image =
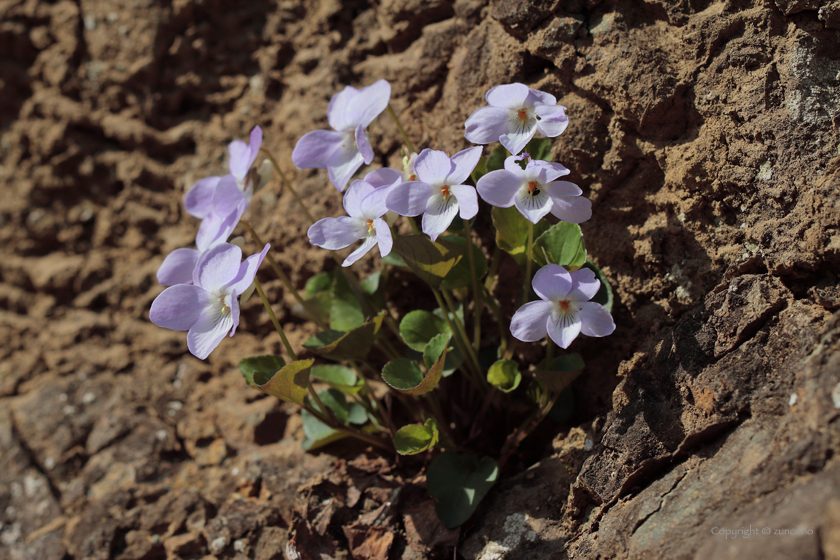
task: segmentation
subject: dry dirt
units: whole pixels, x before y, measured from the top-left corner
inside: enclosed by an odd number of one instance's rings
[[[415,558],[460,556],[485,560],[549,558],[840,558],[840,156],[840,5],[823,0],[605,0],[373,0],[110,0],[0,0],[0,506],[0,560],[205,558],[281,559],[291,532],[302,558]],[[582,344],[589,368],[575,383],[576,415],[526,471],[509,470],[462,532],[446,533],[436,525],[415,467],[392,470],[392,460],[338,446],[316,455],[299,451],[300,421],[294,411],[248,389],[234,366],[242,356],[282,350],[256,300],[244,305],[241,330],[203,363],[187,354],[184,334],[159,329],[148,322],[148,306],[161,289],[153,275],[168,251],[192,243],[196,222],[181,210],[182,193],[197,179],[223,171],[226,143],[262,125],[266,141],[317,216],[337,215],[341,198],[319,171],[295,171],[288,154],[302,133],[325,126],[327,100],[344,85],[365,85],[383,77],[393,84],[392,104],[421,148],[464,149],[463,124],[491,86],[518,80],[554,94],[568,110],[572,125],[554,144],[554,154],[593,202],[594,217],[583,226],[588,250],[614,284],[618,330],[607,339]],[[304,238],[308,223],[276,181],[258,195],[248,215],[298,283],[332,264]],[[383,117],[370,130],[380,165],[397,164],[399,141],[394,125]],[[293,300],[271,281],[267,284],[295,346],[315,331],[291,313]],[[721,529],[770,528],[772,534],[725,539]]]

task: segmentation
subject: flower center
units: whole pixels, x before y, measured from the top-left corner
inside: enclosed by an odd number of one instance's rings
[[[229,306],[227,305],[226,300],[226,294],[219,294],[219,300],[221,304],[221,313],[225,315],[229,315],[231,311]]]
[[[408,181],[416,181],[417,179],[417,178],[416,174],[412,174],[409,178]]]
[[[441,192],[444,199],[445,201],[450,195],[450,187],[449,185],[445,185],[441,187]]]
[[[560,305],[561,310],[566,311],[569,309],[570,303],[569,301],[565,300],[559,302],[559,307]]]
[[[370,234],[374,232],[374,229],[373,220],[369,219],[368,221],[367,219],[368,233]]]
[[[528,190],[530,195],[533,196],[538,196],[540,193],[537,182],[535,181],[529,181],[528,184]]]
[[[518,115],[519,119],[524,121],[528,119],[528,114],[526,109],[522,108],[518,110]]]

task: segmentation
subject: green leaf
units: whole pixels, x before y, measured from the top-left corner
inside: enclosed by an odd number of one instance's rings
[[[541,266],[551,263],[563,266],[570,270],[576,270],[584,264],[586,255],[581,229],[578,225],[565,222],[558,222],[534,240],[533,259]]]
[[[548,138],[539,138],[535,137],[528,143],[523,151],[529,154],[532,159],[537,160],[550,161],[552,160],[551,153],[551,147],[552,141]]]
[[[382,258],[382,262],[388,265],[406,268],[408,268],[408,266],[401,256],[392,250],[386,257]]]
[[[317,379],[349,395],[353,395],[359,392],[364,385],[363,381],[357,377],[356,373],[351,369],[344,366],[333,364],[319,365],[313,367],[310,374],[313,378]]]
[[[383,380],[391,387],[405,394],[414,395],[419,395],[427,393],[434,389],[441,377],[445,360],[445,350],[424,376],[416,361],[406,358],[400,358],[387,363],[384,367],[382,373]]]
[[[557,357],[553,360],[549,366],[549,371],[544,370],[535,372],[535,376],[541,385],[549,391],[555,394],[559,394],[567,387],[578,377],[585,366],[583,359],[578,352]]]
[[[463,236],[443,236],[440,238],[458,245],[464,253],[464,257],[453,267],[443,280],[442,287],[449,289],[472,288],[472,278],[470,270],[469,258],[466,252],[467,248],[467,241]],[[471,243],[477,280],[481,280],[487,272],[487,260],[481,248]]]
[[[414,455],[430,449],[437,443],[439,435],[438,429],[436,423],[433,419],[428,419],[424,425],[414,424],[404,426],[397,431],[394,437],[394,442],[397,452],[403,455]]]
[[[477,184],[478,180],[488,172],[487,167],[487,157],[481,157],[478,163],[471,173],[473,184]]]
[[[604,306],[607,311],[611,312],[613,307],[614,297],[610,283],[601,270],[590,260],[588,258],[584,265],[584,267],[591,269],[601,283],[599,290],[591,301],[598,303]]]
[[[460,247],[453,243],[440,239],[434,243],[424,235],[412,235],[395,237],[393,248],[404,260],[409,268],[420,278],[435,288],[439,287],[445,277],[464,255]]]
[[[333,429],[323,423],[316,417],[306,410],[301,411],[302,424],[304,435],[304,440],[301,445],[305,451],[310,451],[324,446],[335,441],[348,437],[342,432]]]
[[[419,352],[423,352],[427,344],[436,336],[440,334],[451,334],[446,321],[430,312],[422,310],[416,310],[408,313],[401,321],[399,328],[401,337],[407,346]]]
[[[435,509],[440,520],[446,527],[452,529],[464,523],[470,517],[497,479],[499,470],[496,461],[488,457],[480,457],[471,453],[459,453],[452,451],[446,451],[433,459],[427,471],[427,487],[429,494],[435,499]]]
[[[518,368],[518,364],[511,360],[506,360],[502,359],[495,362],[489,369],[487,375],[487,381],[502,392],[508,393],[516,389],[519,385],[521,381],[521,374]]]
[[[511,155],[504,146],[500,144],[496,146],[488,157],[486,166],[487,172],[503,169],[505,159]]]
[[[278,371],[283,368],[286,364],[285,360],[280,356],[272,355],[260,355],[241,360],[238,367],[249,385],[256,388],[264,384]]]
[[[250,367],[246,365],[244,370],[240,362],[240,369],[248,382],[265,393],[298,405],[303,405],[309,381],[309,375],[313,360],[299,360],[284,366],[280,370],[253,371],[250,378],[245,371]],[[267,358],[265,355],[257,358]]]
[[[330,272],[321,272],[307,279],[304,293],[306,299],[313,297],[316,294],[320,292],[331,292],[334,281],[334,275]]]
[[[319,397],[326,407],[332,410],[339,421],[345,424],[365,424],[368,419],[366,411],[359,403],[349,402],[341,392],[335,389],[328,389],[317,392]],[[301,413],[305,438],[302,444],[303,449],[309,451],[346,437],[345,434],[328,426],[306,410]],[[313,406],[318,412],[322,412],[317,403],[313,402]]]
[[[359,282],[360,286],[365,293],[372,296],[376,293],[379,288],[382,275],[382,270],[377,270]]]
[[[449,347],[449,343],[452,335],[448,332],[439,334],[432,338],[423,350],[423,360],[426,367],[431,368],[445,349],[447,351],[442,372],[442,377],[447,377],[453,373],[459,366],[463,359],[456,348]]]
[[[302,346],[321,356],[338,361],[343,360],[361,359],[366,357],[371,347],[384,319],[384,311],[370,321],[346,333],[333,330],[325,331],[310,338]]]
[[[336,271],[333,285],[329,321],[331,329],[346,332],[350,331],[362,325],[365,321],[365,317],[360,303],[356,296],[353,292],[344,274]]]
[[[520,265],[524,265],[529,225],[530,223],[515,207],[505,208],[492,207],[491,213],[496,232],[496,242],[497,246],[511,254]],[[542,220],[534,226],[534,239],[539,238],[549,227],[547,220]]]

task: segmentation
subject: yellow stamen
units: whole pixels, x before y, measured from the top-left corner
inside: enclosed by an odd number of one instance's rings
[[[528,185],[529,194],[534,195],[536,190],[536,194],[539,194],[539,190],[537,188],[538,184],[534,181],[530,181],[529,180]]]
[[[569,309],[570,303],[569,301],[565,300],[561,301],[559,303],[560,308],[564,311],[566,311]]]
[[[374,230],[373,220],[369,220],[371,219],[367,220],[368,232],[368,233],[372,233]]]
[[[523,108],[518,110],[518,115],[519,119],[524,120],[528,118],[527,110]]]
[[[446,185],[445,185],[441,187],[441,192],[444,199],[444,200],[447,199],[450,194],[450,186]]]

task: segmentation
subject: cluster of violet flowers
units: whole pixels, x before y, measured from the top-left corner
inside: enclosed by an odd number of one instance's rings
[[[550,213],[562,221],[578,224],[591,218],[591,203],[576,184],[558,179],[571,172],[559,163],[530,159],[529,155],[520,153],[537,132],[555,138],[567,129],[568,117],[553,95],[516,83],[491,88],[485,96],[489,106],[476,110],[465,122],[465,139],[478,144],[501,143],[511,154],[504,162],[504,168],[484,174],[474,187],[466,184],[483,153],[482,147],[467,148],[450,157],[443,151],[428,149],[409,155],[403,171],[383,167],[352,183],[346,190],[343,207],[349,216],[319,220],[308,229],[311,244],[330,250],[344,249],[360,239],[363,243],[344,260],[342,266],[350,266],[376,245],[384,258],[394,246],[387,216],[388,212],[411,218],[422,214],[422,230],[433,242],[451,226],[456,215],[468,221],[479,212],[478,195],[493,207],[508,208],[514,206],[533,225]],[[595,337],[610,335],[615,327],[610,315],[601,304],[589,302],[601,285],[589,268],[570,272],[557,265],[550,265],[534,278],[533,287],[542,301],[526,304],[512,317],[511,332],[518,340],[532,342],[548,336],[562,348],[567,348],[580,332]],[[326,115],[333,130],[319,130],[307,133],[298,142],[291,156],[297,168],[328,168],[331,183],[342,193],[353,174],[364,164],[370,164],[374,157],[366,127],[389,105],[390,85],[383,80],[361,89],[347,87],[331,99]]]
[[[499,466],[550,411],[560,394],[585,365],[577,353],[553,358],[553,344],[567,350],[578,336],[605,337],[616,329],[607,306],[610,292],[604,276],[586,256],[580,224],[592,217],[592,205],[576,184],[562,180],[571,170],[545,159],[548,140],[534,140],[536,133],[551,139],[565,132],[570,120],[553,95],[516,83],[497,86],[485,93],[488,105],[475,110],[465,122],[465,140],[477,144],[451,155],[428,147],[417,153],[389,104],[392,87],[384,79],[359,89],[348,86],[331,98],[326,114],[331,129],[308,132],[299,139],[290,157],[298,169],[326,169],[331,183],[343,195],[344,216],[313,220],[306,234],[313,245],[336,252],[360,242],[339,264],[337,271],[319,273],[307,282],[305,296],[299,293],[248,222],[241,221],[256,191],[267,183],[275,170],[307,216],[312,216],[273,158],[262,146],[262,129],[254,127],[248,143],[238,140],[229,143],[229,174],[201,179],[184,195],[186,213],[200,220],[194,247],[176,249],[165,257],[156,277],[165,288],[151,305],[150,320],[160,327],[186,332],[190,353],[203,360],[239,326],[240,303],[256,289],[292,361],[273,355],[248,357],[238,364],[249,385],[302,407],[305,450],[348,436],[407,455],[445,448],[429,465],[428,488],[436,500],[436,511],[447,527],[457,526],[470,516],[480,500],[447,502],[447,495],[457,496],[449,482],[435,490],[434,469],[460,469],[472,463],[444,458],[475,438],[475,431],[494,404],[494,391],[514,392],[523,375],[514,357],[516,341],[537,342],[546,337],[546,359],[524,374],[532,378],[527,395],[537,403],[537,410],[504,441]],[[389,265],[409,268],[425,281],[439,306],[434,312],[414,309],[397,321],[374,295],[387,282],[384,268],[360,282],[349,268],[376,246]],[[256,277],[265,258],[308,317],[324,330],[303,345],[315,355],[350,365],[314,365],[314,360],[298,358]],[[375,155],[367,129],[386,109],[404,139],[403,169],[378,168],[353,181],[360,168],[373,162]],[[525,283],[521,306],[507,322],[492,291],[504,250],[524,266]],[[456,426],[434,393],[443,378],[460,370],[467,402],[459,406],[474,417],[473,426]],[[491,206],[497,244],[489,268],[482,250],[472,244],[471,221],[480,213],[483,201]],[[395,412],[370,387],[361,365],[374,374],[370,379],[387,383],[416,422],[397,428]],[[499,342],[494,363],[488,365],[488,345],[481,335],[481,314],[485,309],[497,320]],[[238,226],[245,227],[261,250],[243,259],[244,237],[231,238]],[[390,360],[380,370],[367,354],[373,349]],[[397,221],[403,215],[415,234],[400,235]],[[473,473],[457,471],[436,480],[468,479]],[[340,305],[331,307],[339,285],[346,285]],[[475,458],[475,464],[498,465],[492,457]],[[487,158],[481,144],[500,143]],[[472,320],[473,340],[466,333],[467,318]],[[330,387],[316,391],[312,378]],[[462,230],[452,227],[456,216],[461,218]],[[468,261],[469,276],[457,265]],[[542,266],[532,275],[534,263]]]

